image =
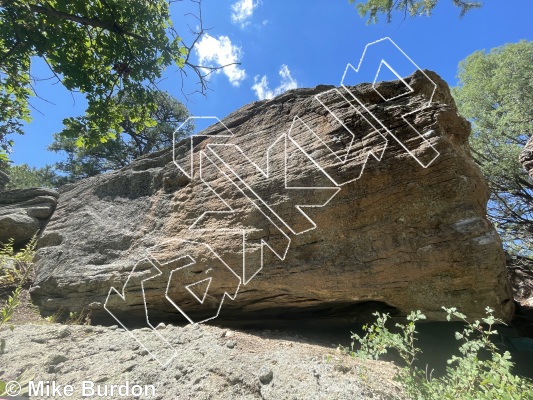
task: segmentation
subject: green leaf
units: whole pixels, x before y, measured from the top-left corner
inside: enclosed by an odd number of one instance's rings
[[[135,93],[149,93],[157,90],[157,83],[166,68],[175,63],[181,68],[185,67],[184,58],[189,54],[179,36],[175,35],[170,17],[170,2],[163,0],[128,2],[113,0],[89,2],[82,0],[44,2],[50,6],[29,10],[30,1],[3,1],[0,10],[0,53],[6,55],[2,60],[0,79],[0,148],[9,153],[11,145],[6,138],[8,134],[23,134],[23,121],[30,122],[29,98],[34,95],[30,73],[30,60],[41,58],[49,67],[52,73],[67,90],[78,92],[84,96],[87,104],[83,125],[72,125],[75,119],[68,119],[63,133],[68,137],[76,139],[74,143],[79,148],[106,144],[112,133],[120,134],[123,115],[129,110],[126,105],[117,101],[115,96],[123,90],[136,99],[136,106],[146,106],[151,113],[154,102],[143,96],[135,97]],[[146,123],[148,116],[139,114],[139,123],[149,128],[155,127],[151,121]],[[199,68],[189,65],[200,76],[203,82],[202,72]],[[79,24],[78,17],[84,17],[87,23]]]

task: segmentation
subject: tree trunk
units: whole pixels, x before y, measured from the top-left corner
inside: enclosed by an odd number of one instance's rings
[[[533,180],[533,136],[532,136],[527,143],[524,148],[520,155],[520,162]]]

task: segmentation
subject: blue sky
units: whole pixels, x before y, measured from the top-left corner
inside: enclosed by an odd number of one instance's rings
[[[366,20],[359,17],[354,7],[345,0],[202,0],[202,12],[204,28],[210,28],[195,50],[193,59],[205,65],[216,66],[220,63],[239,62],[238,66],[231,67],[211,76],[208,96],[195,95],[185,98],[181,92],[181,78],[176,68],[169,68],[160,86],[187,105],[193,116],[216,116],[220,118],[250,102],[275,95],[294,87],[313,87],[320,84],[339,85],[347,62],[357,65],[366,44],[384,37],[390,37],[419,67],[435,71],[451,85],[456,85],[457,63],[476,50],[487,50],[504,44],[533,39],[533,0],[516,0],[508,2],[486,0],[483,8],[471,11],[463,19],[459,19],[459,9],[453,6],[450,0],[441,0],[432,17],[408,18],[404,20],[403,15],[395,14],[391,24],[366,25]],[[15,164],[26,163],[37,168],[61,160],[63,156],[46,150],[52,139],[52,134],[61,131],[63,118],[83,114],[84,102],[80,95],[73,96],[59,85],[42,80],[35,85],[40,98],[32,99],[34,121],[26,125],[24,136],[14,135],[15,147],[11,158]],[[175,28],[186,40],[190,40],[188,25],[195,29],[197,22],[185,13],[194,10],[188,1],[173,3],[171,10]],[[34,75],[45,78],[50,76],[45,67],[37,60],[32,67]],[[192,88],[195,82],[192,77],[185,81],[186,89]]]

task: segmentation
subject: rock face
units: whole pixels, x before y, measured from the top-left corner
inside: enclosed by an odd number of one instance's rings
[[[527,143],[520,155],[520,161],[524,168],[528,173],[533,180],[533,136],[532,136]]]
[[[91,310],[93,319],[113,316],[122,323],[165,320],[202,322],[214,317],[231,319],[332,316],[353,318],[362,303],[382,304],[404,313],[420,308],[433,321],[445,318],[440,306],[455,306],[471,318],[483,316],[486,305],[494,309],[497,316],[508,320],[513,312],[512,295],[505,269],[505,258],[499,237],[485,216],[489,190],[468,149],[469,123],[459,116],[447,86],[435,73],[419,71],[405,80],[413,92],[406,95],[406,86],[399,81],[343,88],[325,87],[292,90],[272,100],[248,104],[193,138],[184,140],[172,148],[133,162],[129,167],[68,186],[61,193],[58,207],[39,242],[37,277],[31,295],[44,313]]]
[[[55,209],[59,195],[56,191],[42,188],[34,188],[30,189],[19,189],[0,191],[0,242],[5,243],[12,238],[15,244],[21,244],[29,240],[43,228]]]
[[[511,284],[513,291],[515,300],[525,307],[533,308],[533,263],[527,257],[513,256],[507,255],[507,267]]]

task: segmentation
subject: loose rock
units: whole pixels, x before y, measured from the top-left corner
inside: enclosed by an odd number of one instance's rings
[[[270,383],[272,381],[273,377],[273,371],[267,367],[266,366],[262,366],[259,372],[259,379],[261,383],[261,384],[266,385]]]

